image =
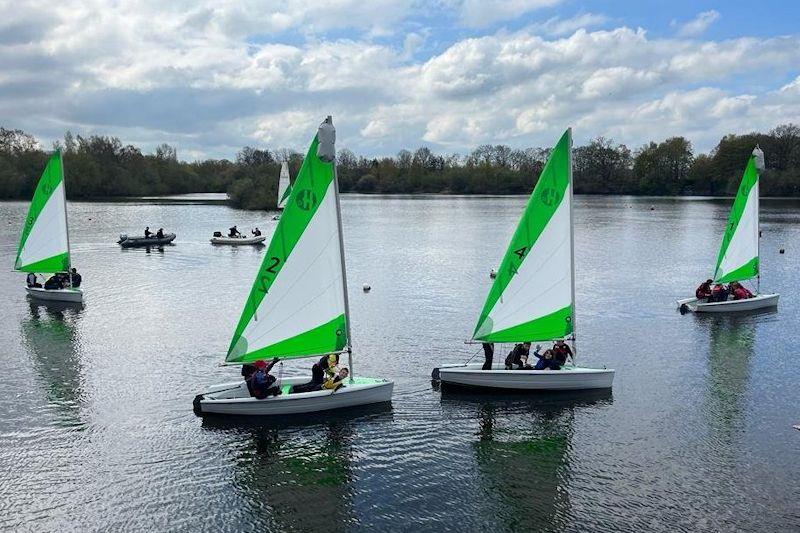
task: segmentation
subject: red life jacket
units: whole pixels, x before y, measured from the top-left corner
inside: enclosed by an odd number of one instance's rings
[[[708,297],[711,293],[711,288],[709,284],[703,283],[696,290],[696,298],[704,298]]]
[[[736,300],[747,299],[753,297],[752,293],[747,289],[741,286],[736,288],[733,292],[734,298]]]

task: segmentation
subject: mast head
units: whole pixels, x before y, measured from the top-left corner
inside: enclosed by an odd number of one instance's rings
[[[329,163],[333,162],[335,158],[335,128],[332,122],[332,118],[330,115],[319,125],[317,136],[318,143],[317,150],[317,156],[323,161]]]
[[[755,158],[755,164],[757,170],[761,171],[765,170],[765,163],[764,154],[758,145],[753,150],[752,154]]]

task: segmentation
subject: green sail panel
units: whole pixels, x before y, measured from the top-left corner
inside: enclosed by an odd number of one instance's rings
[[[38,182],[22,231],[15,262],[15,269],[26,272],[50,273],[67,270],[70,266],[63,167],[60,151],[56,151],[50,158]]]
[[[715,282],[722,283],[751,279],[759,275],[759,244],[758,240],[759,192],[759,177],[756,165],[756,155],[751,155],[748,162],[731,211],[721,245],[713,278]]]
[[[512,342],[544,340],[568,336],[573,330],[572,272],[571,169],[571,130],[567,130],[556,145],[543,169],[501,263],[473,334],[473,339],[488,342]]]
[[[317,154],[318,140],[315,135],[305,158],[247,300],[229,347],[226,362],[240,363],[276,356],[286,359],[306,357],[341,350],[348,345],[344,297],[344,282],[341,269],[341,255],[334,173],[334,164],[322,160]]]

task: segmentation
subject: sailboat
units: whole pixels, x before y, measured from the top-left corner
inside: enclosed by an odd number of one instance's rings
[[[335,129],[329,116],[320,126],[310,146],[248,297],[225,358],[225,364],[242,364],[261,359],[295,359],[347,353],[350,373],[344,386],[334,391],[328,390],[292,393],[292,386],[308,382],[310,377],[284,377],[278,369],[276,385],[282,390],[280,395],[263,399],[252,398],[244,381],[219,384],[194,399],[194,410],[199,415],[212,413],[234,415],[294,415],[391,401],[393,381],[354,375],[340,202],[335,164]]]
[[[677,301],[678,308],[683,311],[702,312],[718,312],[749,311],[778,306],[779,293],[760,293],[759,224],[759,172],[765,169],[763,152],[757,145],[749,159],[730,213],[718,256],[713,282],[719,284],[756,279],[756,291],[753,298],[715,302],[705,302],[697,298],[685,298]]]
[[[288,161],[282,161],[278,187],[278,201],[277,208],[281,210],[284,209],[286,201],[291,193],[292,188],[290,180],[288,165]]]
[[[472,336],[472,341],[487,343],[505,343],[540,342],[563,339],[572,341],[573,364],[563,365],[560,370],[505,370],[502,362],[494,364],[490,370],[482,370],[482,364],[445,365],[433,371],[443,384],[502,389],[541,390],[570,390],[611,388],[615,370],[575,366],[575,288],[572,200],[572,136],[569,128],[557,143],[541,173],[499,268]]]
[[[31,297],[41,300],[80,303],[83,298],[82,289],[72,286],[70,250],[63,165],[63,159],[60,150],[56,150],[50,158],[40,178],[32,199],[22,232],[15,263],[15,270],[36,274],[69,273],[69,287],[61,289],[45,289],[41,287],[27,287],[26,290]]]
[[[292,186],[290,180],[288,165],[288,161],[282,161],[278,186],[278,197],[277,210],[283,210],[286,202],[290,195],[292,190]],[[272,220],[280,220],[280,215],[275,215]]]

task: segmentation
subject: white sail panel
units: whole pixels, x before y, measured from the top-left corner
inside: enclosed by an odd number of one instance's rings
[[[336,182],[331,182],[318,209],[281,269],[279,274],[242,334],[247,340],[247,352],[253,352],[307,332],[331,321],[345,313],[344,288],[341,270],[341,256],[334,187]]]
[[[66,206],[63,180],[61,180],[51,194],[48,200],[36,220],[20,250],[16,268],[23,269],[30,265],[64,254],[69,254],[66,220]]]
[[[280,210],[284,207],[287,199],[287,191],[290,186],[290,178],[289,174],[288,163],[284,161],[281,166],[278,188],[278,202],[277,206]]]
[[[750,189],[744,209],[718,268],[714,279],[723,279],[730,274],[748,264],[759,256],[759,239],[758,235],[759,227],[758,221],[759,213],[759,185],[757,180]],[[752,276],[744,277],[755,277],[755,271]]]
[[[482,337],[542,318],[572,305],[571,272],[572,266],[571,243],[571,218],[570,214],[571,194],[566,194],[547,225],[526,256],[517,273],[512,279],[489,314],[489,319],[483,324],[488,327],[478,332],[478,336]]]

